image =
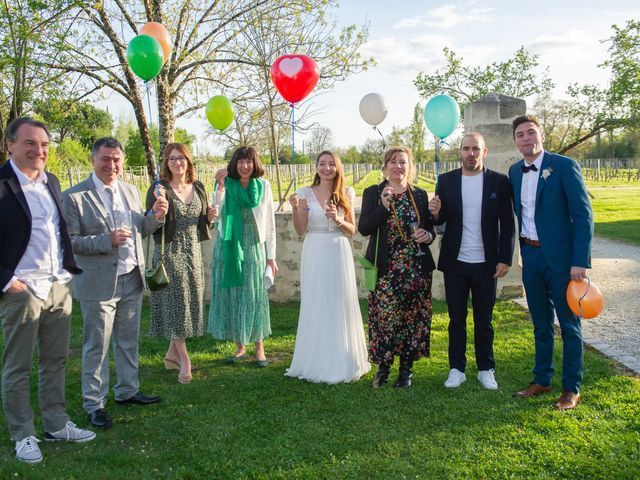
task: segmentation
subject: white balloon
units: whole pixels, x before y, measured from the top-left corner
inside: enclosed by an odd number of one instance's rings
[[[359,105],[359,111],[362,118],[365,122],[373,126],[377,126],[386,118],[388,111],[384,97],[377,93],[369,93],[362,98]]]

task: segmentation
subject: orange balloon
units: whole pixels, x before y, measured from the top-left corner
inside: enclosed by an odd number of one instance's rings
[[[157,22],[149,22],[140,29],[139,35],[142,34],[150,36],[159,42],[162,47],[164,55],[164,59],[165,63],[169,58],[171,51],[171,39],[169,33],[165,27],[161,24]]]
[[[602,312],[604,305],[604,298],[599,288],[592,282],[586,279],[578,281],[571,280],[567,286],[566,299],[569,307],[574,314],[583,318],[589,319],[594,318]]]

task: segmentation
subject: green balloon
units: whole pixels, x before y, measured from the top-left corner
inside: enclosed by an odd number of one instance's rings
[[[138,35],[129,42],[126,53],[127,59],[132,70],[137,76],[146,81],[150,80],[156,77],[162,68],[164,63],[164,53],[162,47],[158,41],[147,35]]]
[[[230,100],[225,95],[218,95],[211,98],[206,105],[206,116],[211,125],[218,130],[223,131],[231,125],[234,115],[232,104]]]

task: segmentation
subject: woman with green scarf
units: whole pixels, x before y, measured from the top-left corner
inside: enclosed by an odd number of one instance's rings
[[[216,202],[220,209],[220,218],[214,246],[212,266],[212,291],[208,327],[208,331],[214,338],[235,341],[237,349],[234,355],[226,359],[226,363],[235,363],[248,358],[246,345],[255,341],[255,364],[264,368],[268,363],[264,349],[264,339],[271,334],[269,306],[265,277],[269,271],[271,278],[277,274],[275,218],[270,183],[261,177],[266,173],[256,150],[252,147],[241,147],[236,149],[226,170],[219,170],[216,174],[217,187]]]

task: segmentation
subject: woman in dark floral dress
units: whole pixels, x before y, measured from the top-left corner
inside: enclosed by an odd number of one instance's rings
[[[409,185],[415,174],[411,151],[405,147],[394,147],[385,153],[383,171],[386,179],[379,185],[371,186],[364,191],[358,230],[364,235],[370,237],[365,258],[378,266],[378,278],[376,289],[369,294],[368,309],[370,360],[379,366],[372,385],[376,389],[388,383],[391,367],[397,354],[400,358],[399,377],[394,386],[407,389],[411,384],[413,362],[430,354],[430,336],[432,313],[431,289],[432,275],[435,265],[428,246],[436,237],[428,210],[428,197],[425,190]]]

